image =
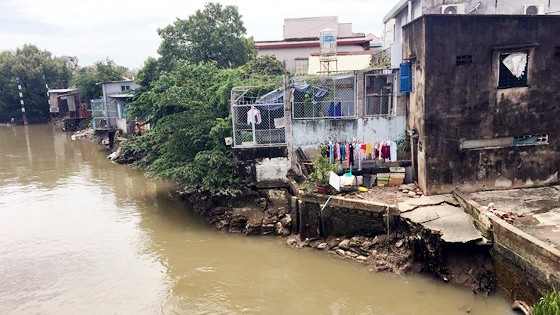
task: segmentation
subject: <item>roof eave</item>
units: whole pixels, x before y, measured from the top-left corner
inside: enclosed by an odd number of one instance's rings
[[[385,17],[384,16],[383,22],[386,23],[391,19],[395,17],[398,13],[402,11],[405,6],[407,6],[409,0],[402,0],[396,4],[389,12]]]

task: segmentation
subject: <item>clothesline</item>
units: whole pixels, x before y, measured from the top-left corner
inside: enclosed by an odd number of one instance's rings
[[[354,167],[357,164],[359,171],[362,167],[362,161],[371,160],[377,160],[387,162],[397,162],[397,143],[394,141],[377,141],[369,143],[356,141],[343,143],[335,141],[326,141],[325,144],[328,150],[329,163],[334,164],[341,163],[346,169],[350,169],[350,166]]]

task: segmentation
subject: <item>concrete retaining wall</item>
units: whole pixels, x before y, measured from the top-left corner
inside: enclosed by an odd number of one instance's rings
[[[511,300],[521,300],[531,304],[537,302],[539,298],[551,291],[553,286],[560,287],[560,251],[552,247],[548,244],[526,233],[489,212],[485,211],[482,207],[459,192],[454,192],[455,196],[467,213],[472,217],[476,227],[493,242],[492,256],[496,267],[496,274],[499,287],[509,294]]]
[[[297,212],[297,221],[298,231],[302,238],[326,237],[334,235],[375,235],[387,232],[387,220],[389,220],[389,226],[391,226],[394,217],[399,214],[396,208],[385,204],[362,200],[354,200],[338,197],[331,197],[326,207],[321,212],[321,208],[327,200],[326,196],[310,193],[300,193]]]

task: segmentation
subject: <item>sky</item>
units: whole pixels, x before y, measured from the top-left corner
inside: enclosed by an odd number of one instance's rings
[[[203,9],[207,0],[30,0],[0,0],[0,50],[13,50],[25,44],[33,44],[58,56],[78,56],[80,66],[86,66],[109,57],[118,64],[133,69],[141,68],[145,60],[150,56],[157,57],[157,49],[161,41],[156,29],[165,27],[177,19],[186,19],[198,9]],[[236,5],[244,21],[248,36],[252,36],[255,40],[282,40],[283,18],[325,16],[338,16],[340,23],[353,23],[353,32],[381,35],[383,27],[383,17],[399,0],[236,0],[214,0],[224,5]]]

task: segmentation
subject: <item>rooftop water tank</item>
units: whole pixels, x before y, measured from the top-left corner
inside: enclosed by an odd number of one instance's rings
[[[321,50],[320,53],[322,57],[332,56],[336,56],[337,52],[337,31],[333,29],[324,29],[320,31],[320,46]]]

